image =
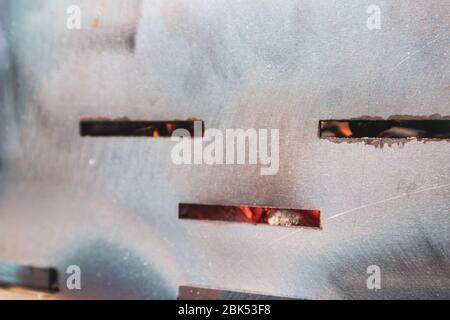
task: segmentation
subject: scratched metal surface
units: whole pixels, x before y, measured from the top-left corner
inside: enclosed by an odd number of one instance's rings
[[[450,1],[381,1],[382,30],[369,31],[366,26],[368,0],[250,1],[162,0],[148,1],[0,0],[2,27],[0,33],[0,162],[0,261],[57,267],[63,279],[66,266],[76,264],[82,268],[82,291],[64,290],[55,298],[118,298],[175,299],[180,284],[312,299],[450,298],[450,144],[411,142],[402,147],[377,148],[363,144],[338,144],[318,139],[317,126],[320,119],[370,116],[450,114]],[[280,128],[280,170],[277,176],[260,176],[256,166],[174,166],[170,159],[171,141],[142,139],[85,139],[78,136],[78,120],[83,117],[127,117],[134,119],[204,119],[208,128]],[[177,220],[178,203],[250,204],[322,210],[323,230],[293,229]],[[68,31],[65,26],[67,5],[77,3],[81,6],[83,19],[81,31]],[[366,267],[375,264],[382,270],[382,290],[371,291],[366,288]]]

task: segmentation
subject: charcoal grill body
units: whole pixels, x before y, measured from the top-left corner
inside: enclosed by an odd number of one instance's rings
[[[44,1],[1,0],[0,66],[0,261],[57,268],[61,284],[57,299],[99,298],[114,299],[176,299],[179,286],[197,286],[307,299],[450,298],[450,212],[450,144],[446,142],[412,142],[379,148],[363,143],[338,143],[318,138],[319,120],[369,117],[450,115],[450,86],[449,3],[444,1],[381,1],[381,30],[367,28],[369,1],[175,1]],[[271,128],[280,130],[280,169],[277,175],[261,177],[258,165],[173,165],[169,154],[175,144],[168,139],[79,137],[80,118],[125,118],[136,120],[204,120],[206,128]],[[248,205],[321,210],[322,230],[178,220],[178,203]],[[68,290],[64,284],[69,265],[78,265],[82,271],[82,290]],[[68,30],[66,8],[76,2],[82,10],[82,30]],[[367,289],[367,268],[373,264],[381,268],[381,290]]]

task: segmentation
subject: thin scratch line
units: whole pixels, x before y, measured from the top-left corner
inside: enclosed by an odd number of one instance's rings
[[[420,49],[416,51],[411,54],[408,55],[397,64],[394,68],[394,69],[401,65],[402,64],[406,61],[420,52],[424,50],[422,49]]]
[[[441,39],[439,36],[425,44],[425,46],[417,50],[411,54],[409,54],[398,63],[393,69],[393,70],[397,68],[397,67],[401,65],[406,61],[410,59],[410,58],[423,51],[426,49],[427,49],[428,46]]]
[[[445,188],[450,186],[450,182],[449,184],[441,185],[427,188],[418,190],[408,193],[406,193],[393,197],[379,201],[375,202],[362,206],[349,210],[339,213],[327,219],[327,220],[331,220],[347,214],[352,212],[373,206],[391,201],[409,196],[410,195],[421,193],[433,190]],[[299,229],[272,241],[267,244],[266,247],[276,243],[289,237],[301,231],[300,229]]]
[[[449,184],[441,185],[427,188],[414,191],[409,193],[405,193],[397,196],[372,203],[339,213],[327,219],[327,220],[331,220],[349,213],[369,207],[384,203],[411,195],[429,191],[439,189],[445,188],[450,186],[450,182]],[[267,249],[268,247],[288,238],[302,231],[303,230],[299,229],[287,234],[280,237],[268,243],[261,249],[255,251],[254,254],[257,254]],[[240,266],[246,259],[241,259],[235,263],[236,268]]]
[[[406,197],[410,195],[412,195],[424,192],[443,188],[448,187],[450,186],[450,184],[445,184],[447,185],[441,185],[423,189],[417,190],[412,192],[406,193],[400,195],[375,202],[349,210],[339,213],[328,218],[327,220],[331,220],[349,213],[380,204],[381,204],[394,200]]]

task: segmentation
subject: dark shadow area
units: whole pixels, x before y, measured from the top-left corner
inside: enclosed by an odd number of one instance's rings
[[[320,137],[323,138],[408,138],[433,139],[450,139],[450,120],[320,120]]]
[[[80,122],[80,136],[84,137],[88,136],[95,137],[152,137],[156,138],[161,137],[171,137],[175,130],[180,129],[187,130],[193,138],[195,131],[195,120],[181,121],[106,121],[84,120]],[[204,127],[203,121],[202,124],[201,134],[203,135]]]

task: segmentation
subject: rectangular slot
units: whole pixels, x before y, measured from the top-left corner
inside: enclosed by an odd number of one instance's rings
[[[67,49],[81,51],[93,50],[94,51],[123,51],[133,53],[135,49],[136,37],[136,32],[134,29],[130,30],[111,29],[109,30],[104,28],[96,30],[88,29],[87,30],[69,34],[67,40],[62,45]]]
[[[291,300],[291,298],[287,298],[254,293],[241,292],[224,290],[218,289],[212,289],[195,287],[189,286],[180,286],[179,289],[178,300]]]
[[[14,288],[14,287],[31,290],[51,293],[58,292],[58,286],[57,271],[52,268],[38,268],[30,266],[24,266],[13,264],[5,263],[0,265],[0,287],[9,288]]]
[[[321,228],[320,211],[316,210],[289,209],[251,206],[212,205],[191,204],[179,204],[179,219],[203,220],[259,224],[288,227],[300,227]]]
[[[440,120],[320,120],[320,138],[344,138],[348,139],[355,138],[378,138],[401,139],[415,138],[420,139],[450,139],[450,120]]]
[[[171,137],[174,131],[178,129],[183,129],[190,133],[190,137],[199,136],[203,136],[204,132],[204,125],[203,121],[196,120],[178,121],[140,121],[118,120],[82,120],[80,123],[80,136],[85,137],[152,137],[156,138],[161,137]]]

